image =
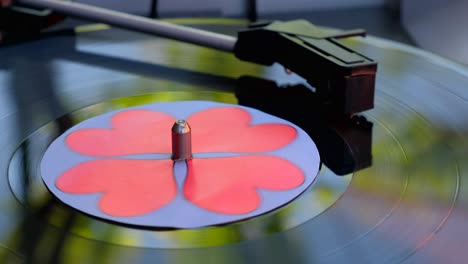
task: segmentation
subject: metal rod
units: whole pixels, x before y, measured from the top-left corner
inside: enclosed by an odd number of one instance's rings
[[[110,25],[121,28],[159,36],[203,46],[225,51],[232,52],[237,39],[234,37],[179,25],[172,24],[170,23],[110,10],[89,5],[64,1],[58,0],[17,0],[18,3],[40,8],[50,9],[67,15]]]
[[[172,138],[172,157],[173,161],[188,160],[192,159],[191,131],[189,124],[184,120],[177,120],[174,124],[171,130]],[[157,136],[159,135],[154,135]]]

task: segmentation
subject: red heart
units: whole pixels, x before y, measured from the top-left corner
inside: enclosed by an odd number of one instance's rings
[[[82,163],[65,172],[57,179],[56,184],[57,188],[64,192],[75,194],[103,193],[99,200],[99,207],[103,212],[113,216],[119,216],[123,217],[140,215],[148,213],[158,209],[167,204],[176,196],[177,188],[173,175],[173,162],[170,160],[127,160],[111,159],[107,160],[95,160]]]
[[[296,130],[291,126],[283,124],[267,124],[251,125],[251,116],[246,110],[233,107],[217,107],[198,112],[187,119],[192,129],[192,140],[193,152],[266,152],[275,150],[288,144],[294,140],[297,134]]]
[[[164,113],[146,110],[128,110],[117,114],[112,117],[111,121],[112,129],[95,128],[91,129],[81,129],[70,134],[66,139],[66,144],[75,151],[81,154],[95,156],[114,156],[149,153],[171,153],[171,138],[170,129],[175,121],[174,117]]]
[[[188,173],[186,181],[184,185],[184,196],[190,201],[200,207],[214,212],[228,214],[243,214],[248,213],[258,208],[261,203],[261,197],[258,193],[258,188],[262,189],[279,191],[292,189],[298,187],[303,183],[305,178],[303,172],[297,167],[289,161],[273,156],[241,156],[237,157],[233,157],[202,159],[195,159],[188,162]]]

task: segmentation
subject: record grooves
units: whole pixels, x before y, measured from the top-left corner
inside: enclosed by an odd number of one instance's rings
[[[322,169],[321,178],[314,183],[314,189],[307,189],[294,204],[294,206],[287,206],[282,209],[257,218],[237,223],[232,227],[228,224],[218,226],[211,230],[207,229],[172,231],[166,228],[139,227],[134,225],[128,225],[111,221],[103,222],[90,216],[79,216],[85,221],[96,222],[92,225],[105,226],[119,225],[126,228],[121,228],[123,235],[139,237],[152,235],[154,239],[137,240],[129,244],[121,239],[110,240],[106,242],[111,243],[142,247],[170,248],[201,247],[211,246],[245,240],[256,239],[267,235],[272,232],[278,232],[292,228],[320,214],[335,202],[342,195],[350,181],[352,175],[337,177],[326,169]],[[25,206],[23,199],[23,178],[26,174],[17,168],[24,168],[24,162],[28,163],[29,174],[30,194],[35,198],[30,200],[37,201],[42,199],[39,197],[50,196],[40,176],[39,168],[41,158],[56,134],[58,120],[42,127],[30,136],[15,152],[9,166],[9,185],[15,198]],[[77,111],[70,113],[67,118],[73,120],[82,118],[87,119],[92,116],[110,112],[112,108],[120,109],[122,104],[138,104],[142,101],[149,102],[165,95],[171,95],[175,98],[183,98],[187,95],[182,92],[168,92],[166,93],[141,95],[136,98],[122,98],[86,107]],[[237,238],[231,238],[219,241],[201,241],[204,236],[211,233],[215,234],[218,232],[236,232],[243,235]],[[200,236],[200,241],[195,240],[190,242],[179,241],[165,242],[168,237],[178,238],[178,233],[190,233],[194,236]],[[68,206],[56,201],[53,206],[57,216],[69,211]],[[85,237],[99,241],[103,239],[98,235],[94,235],[78,230],[72,232],[79,236]],[[327,200],[311,205],[310,202],[318,198],[321,192],[329,192],[332,190]],[[281,226],[276,227],[276,230],[269,230],[269,224],[279,218],[286,222]],[[249,225],[257,226],[255,234],[249,234]],[[154,230],[166,231],[159,236]],[[62,225],[53,221],[49,223],[53,226]],[[24,157],[25,152],[29,152],[29,157]],[[75,215],[80,213],[71,210]],[[303,212],[305,208],[309,208],[307,212]],[[52,218],[55,213],[51,213]],[[39,205],[31,205],[34,207]]]
[[[79,33],[75,36],[59,35],[0,49],[0,125],[3,129],[0,133],[0,165],[3,175],[0,181],[0,262],[64,262],[69,263],[98,262],[165,263],[169,262],[214,263],[350,263],[397,263],[405,261],[412,263],[461,263],[466,259],[468,203],[466,173],[468,142],[467,98],[468,74],[465,68],[407,46],[376,38],[339,40],[344,44],[379,62],[374,109],[352,117],[330,113],[330,109],[297,75],[287,75],[281,66],[262,67],[238,61],[231,55],[171,41],[113,29]],[[288,204],[267,213],[237,222],[193,229],[158,230],[133,227],[91,217],[57,201],[43,183],[39,169],[44,152],[54,140],[74,126],[96,116],[118,110],[166,102],[180,102],[189,100],[203,100],[248,107],[294,124],[307,133],[317,146],[322,163],[316,180],[305,192]],[[217,24],[202,26],[222,32],[232,32],[237,26]],[[58,49],[48,49],[52,42]]]

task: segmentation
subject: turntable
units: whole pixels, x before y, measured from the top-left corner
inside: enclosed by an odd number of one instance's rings
[[[345,31],[316,27],[304,21],[257,23],[247,28],[245,21],[197,19],[175,25],[178,30],[197,28],[188,43],[151,35],[168,35],[149,26],[174,24],[150,19],[146,28],[126,26],[111,20],[101,21],[115,26],[96,24],[43,32],[39,22],[34,29],[7,31],[0,52],[0,145],[2,149],[0,156],[0,263],[367,263],[464,263],[468,246],[466,178],[467,150],[467,99],[468,71],[462,66],[417,48],[364,34],[363,30]],[[58,4],[51,9],[76,16],[88,6],[52,0],[19,0],[23,4]],[[208,43],[199,43],[198,33],[213,37]],[[110,12],[112,19],[122,14]]]

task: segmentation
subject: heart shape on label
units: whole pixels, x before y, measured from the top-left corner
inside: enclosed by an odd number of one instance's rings
[[[177,195],[177,187],[173,175],[173,162],[170,160],[128,160],[111,159],[107,160],[95,160],[82,163],[72,168],[61,175],[56,182],[57,188],[64,192],[75,194],[84,194],[101,193],[98,207],[107,214],[115,216],[132,216],[145,214],[158,209],[169,203]]]
[[[233,157],[210,159],[196,159],[188,162],[188,173],[184,188],[184,196],[191,202],[202,208],[214,212],[226,214],[246,214],[256,209],[261,203],[261,196],[258,189],[277,191],[288,190],[300,186],[304,180],[303,172],[293,164],[286,160],[272,156],[243,156],[241,157]]]

